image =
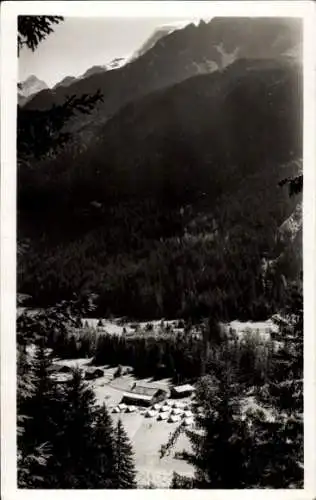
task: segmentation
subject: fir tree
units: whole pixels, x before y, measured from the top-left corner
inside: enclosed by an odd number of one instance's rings
[[[136,476],[134,460],[132,447],[122,423],[119,418],[115,432],[115,448],[113,472],[114,479],[113,480],[113,488],[118,489],[132,489],[136,488]]]
[[[62,428],[58,439],[55,439],[55,447],[54,451],[56,459],[55,463],[57,487],[62,488],[93,488],[93,475],[91,472],[91,467],[94,455],[93,428],[95,413],[95,397],[93,391],[89,389],[83,380],[80,369],[75,369],[73,373],[73,377],[71,381],[65,389],[63,403]]]
[[[57,25],[63,21],[63,17],[59,16],[18,16],[18,50],[19,53],[23,46],[25,46],[33,51],[37,48],[40,42],[44,40],[47,36],[53,32],[53,25]]]
[[[73,95],[67,97],[62,104],[54,105],[51,109],[45,110],[38,110],[28,109],[18,106],[17,134],[18,134],[17,148],[18,152],[18,165],[25,168],[30,166],[31,160],[38,160],[44,157],[51,156],[55,156],[66,143],[70,141],[72,135],[64,130],[65,125],[76,113],[89,114],[98,102],[102,101],[103,97],[99,90],[95,94],[91,95],[84,94],[80,96]],[[42,41],[54,31],[54,25],[57,25],[64,20],[62,16],[18,16],[18,55],[24,46],[34,52]]]
[[[93,444],[93,462],[91,463],[93,487],[100,489],[113,488],[113,477],[114,455],[114,431],[111,418],[104,403],[96,412],[93,436],[94,443]]]
[[[196,415],[197,428],[187,432],[193,448],[193,453],[188,455],[189,460],[195,467],[195,487],[205,489],[222,489],[241,488],[245,486],[247,477],[246,465],[250,447],[246,424],[241,419],[237,399],[237,389],[232,382],[226,371],[220,375],[220,378],[206,377],[201,380],[197,393],[197,407],[204,407],[204,415]]]
[[[22,349],[23,357],[23,373],[19,373],[22,368],[18,368],[18,483],[20,487],[45,487],[46,483],[47,464],[49,460],[52,447],[51,438],[53,437],[52,426],[53,411],[52,407],[53,395],[53,388],[48,373],[49,362],[43,341],[36,346],[34,360],[25,361],[27,353],[26,349]]]

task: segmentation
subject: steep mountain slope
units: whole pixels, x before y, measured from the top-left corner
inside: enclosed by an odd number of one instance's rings
[[[152,34],[134,54],[133,53],[132,60],[133,60],[143,55],[149,50],[157,43],[159,39],[171,33],[177,29],[180,29],[186,26],[190,22],[184,22],[182,23],[178,23],[159,26]]]
[[[174,183],[170,187],[172,200],[178,195],[187,198],[190,191],[194,197],[203,187],[203,192],[210,191],[219,197],[219,187],[222,180],[226,185],[228,174],[242,179],[243,175],[271,162],[284,163],[299,154],[301,139],[300,125],[301,121],[299,101],[300,68],[290,64],[279,65],[272,61],[259,61],[239,60],[222,72],[199,76],[177,85],[166,91],[161,91],[129,104],[117,115],[105,125],[87,154],[78,159],[80,165],[85,163],[89,166],[86,174],[91,178],[97,177],[99,186],[110,196],[109,176],[120,177],[121,193],[141,195],[143,189],[145,196],[160,193],[165,197],[168,182]],[[216,183],[210,178],[210,170],[217,168]],[[114,182],[115,192],[117,197],[117,186]]]
[[[177,30],[159,39],[155,45],[135,60],[114,71],[104,71],[79,80],[66,88],[60,87],[54,90],[44,90],[26,105],[31,109],[45,109],[64,100],[66,95],[73,94],[94,93],[98,88],[104,93],[104,100],[90,117],[81,117],[71,124],[73,130],[82,130],[81,139],[90,138],[98,127],[116,113],[123,105],[156,89],[163,88],[198,74],[211,72],[223,68],[239,58],[281,59],[284,53],[300,43],[301,35],[301,21],[297,19],[270,18],[214,18],[208,23],[201,22],[198,26],[191,24],[182,29]]]
[[[60,86],[67,87],[72,84],[77,80],[77,78],[73,76],[68,76],[64,78],[53,87],[53,89],[55,89]]]
[[[73,84],[79,80],[84,79],[96,74],[103,73],[110,70],[117,69],[122,66],[126,63],[128,58],[119,57],[115,58],[105,65],[99,65],[93,66],[86,71],[85,73],[80,76],[76,77],[72,76],[68,76],[64,78],[53,87],[53,90],[55,90],[59,87],[68,87]]]
[[[33,296],[35,302],[45,304],[74,292],[97,293],[99,311],[143,317],[204,314],[211,310],[221,317],[263,318],[283,299],[277,268],[262,280],[262,256],[271,261],[284,252],[288,243],[277,236],[279,227],[294,211],[297,201],[288,197],[287,190],[278,187],[279,180],[297,172],[296,159],[302,156],[302,87],[300,66],[268,60],[238,60],[221,71],[194,77],[165,90],[157,91],[127,105],[107,122],[86,151],[74,159],[67,151],[56,160],[21,173],[19,187],[19,225],[21,238],[31,238],[31,244],[21,260],[19,291]],[[268,288],[264,284],[267,278],[274,285]],[[282,271],[286,275],[286,259]]]
[[[43,81],[39,79],[34,75],[30,75],[25,81],[18,83],[18,101],[20,105],[24,104],[35,95],[43,90],[48,88],[47,84]]]

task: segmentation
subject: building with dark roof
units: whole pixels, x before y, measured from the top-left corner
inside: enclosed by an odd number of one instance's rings
[[[167,397],[167,393],[165,390],[155,387],[149,387],[138,385],[136,384],[133,389],[129,392],[124,393],[122,400],[125,404],[143,406],[151,406],[156,403],[163,400]]]

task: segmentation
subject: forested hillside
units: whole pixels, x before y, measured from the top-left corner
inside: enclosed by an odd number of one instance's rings
[[[24,250],[20,262],[19,287],[21,292],[32,295],[34,305],[47,305],[76,292],[84,294],[96,293],[99,314],[125,314],[137,317],[184,316],[201,316],[211,311],[220,318],[265,318],[282,302],[284,280],[293,277],[292,262],[282,259],[282,278],[277,265],[264,267],[262,262],[274,262],[292,242],[279,236],[279,228],[295,209],[297,200],[288,197],[287,189],[278,185],[281,180],[298,172],[298,163],[302,155],[301,112],[301,68],[294,63],[256,60],[239,60],[222,71],[194,77],[166,90],[156,92],[127,105],[103,127],[85,152],[75,156],[70,146],[56,159],[35,164],[19,172],[19,227]]]

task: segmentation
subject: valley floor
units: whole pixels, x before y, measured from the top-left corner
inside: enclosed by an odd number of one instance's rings
[[[172,423],[157,420],[157,415],[148,418],[143,413],[142,409],[138,408],[135,413],[111,413],[114,422],[121,420],[131,440],[135,454],[135,462],[137,473],[138,488],[145,488],[151,485],[160,488],[168,488],[171,482],[173,471],[190,477],[194,472],[193,467],[183,460],[174,457],[176,453],[190,448],[190,443],[185,435],[181,434],[170,454],[160,459],[159,449],[168,441],[169,435],[178,427],[179,422]],[[110,412],[121,402],[124,392],[130,390],[136,378],[131,374],[112,380],[116,368],[103,366],[97,366],[104,371],[104,375],[96,380],[88,382],[95,393],[97,403],[101,404],[105,402]],[[71,367],[79,366],[84,371],[87,366],[91,367],[91,358],[71,360],[56,360],[55,364]],[[164,389],[169,389],[170,379],[155,381],[148,379],[137,380],[143,386],[158,387]],[[180,400],[189,405],[191,398],[184,398]],[[176,400],[168,399],[169,403],[173,404]]]

